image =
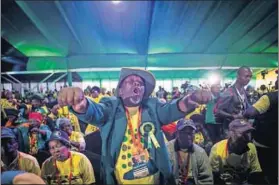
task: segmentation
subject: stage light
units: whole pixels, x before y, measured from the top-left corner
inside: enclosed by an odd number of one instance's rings
[[[209,79],[209,83],[211,84],[215,84],[219,82],[220,82],[220,76],[219,75],[214,73],[215,74],[211,74],[208,79]]]
[[[113,4],[117,4],[121,3],[121,1],[112,1]]]

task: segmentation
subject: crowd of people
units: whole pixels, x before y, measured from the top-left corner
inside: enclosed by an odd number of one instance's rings
[[[1,181],[11,185],[17,182],[27,182],[37,184],[184,184],[278,184],[278,80],[272,90],[261,87],[260,92],[248,85],[252,76],[251,68],[243,66],[238,69],[235,84],[221,88],[220,81],[205,87],[193,88],[187,83],[181,85],[182,92],[175,86],[170,94],[161,86],[158,91],[154,92],[156,80],[149,71],[126,68],[121,69],[118,86],[109,93],[106,89],[95,86],[82,89],[75,87],[66,87],[53,91],[47,91],[43,94],[26,92],[24,97],[17,92],[3,90],[1,99]]]

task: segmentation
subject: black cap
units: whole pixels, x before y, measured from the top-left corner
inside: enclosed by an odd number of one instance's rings
[[[12,129],[4,127],[2,128],[1,129],[1,139],[9,138],[12,139],[16,139],[16,136]]]
[[[11,108],[4,108],[4,113],[5,111],[6,116],[18,116],[19,112],[17,109]]]

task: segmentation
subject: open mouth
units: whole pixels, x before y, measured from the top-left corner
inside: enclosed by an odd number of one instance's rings
[[[137,88],[135,88],[133,92],[134,92],[134,94],[138,95],[139,93],[139,89]]]
[[[136,95],[130,98],[131,102],[135,104],[139,103],[141,99],[139,95]]]

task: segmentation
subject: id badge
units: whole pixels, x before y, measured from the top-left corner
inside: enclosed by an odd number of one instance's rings
[[[141,153],[137,155],[135,155],[132,157],[133,165],[133,172],[134,178],[141,178],[145,177],[149,175],[149,171],[147,165],[148,160],[149,160],[145,154],[146,153]]]

